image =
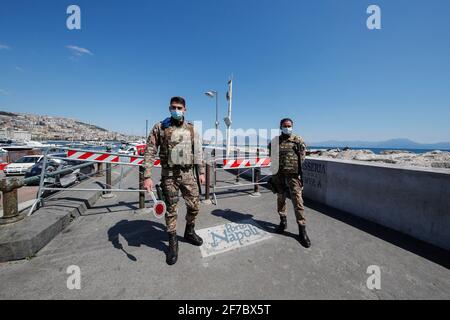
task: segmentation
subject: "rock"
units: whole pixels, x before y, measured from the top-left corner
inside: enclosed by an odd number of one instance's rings
[[[380,155],[384,155],[401,154],[412,154],[412,152],[404,150],[384,150],[380,152]]]
[[[364,161],[373,159],[373,155],[374,157],[375,155],[372,151],[368,150],[347,150],[345,151],[339,152],[336,158],[340,159],[349,160],[359,160]]]
[[[321,151],[318,153],[318,156],[328,158],[336,158],[336,156],[337,156],[339,152],[337,150],[333,150],[329,149],[331,150]]]
[[[437,150],[428,152],[423,154],[417,154],[409,151],[399,150],[388,150],[384,151],[380,154],[376,154],[369,150],[345,150],[341,151],[338,149],[328,149],[330,150],[320,152],[314,155],[314,157],[329,158],[335,159],[350,160],[395,164],[404,166],[427,167],[450,169],[450,152]]]
[[[433,162],[431,163],[431,167],[436,168],[443,168],[450,169],[450,161],[448,162]]]
[[[424,153],[427,154],[437,155],[447,153],[449,152],[439,150],[435,150],[430,152]]]
[[[398,162],[397,160],[392,158],[386,157],[376,157],[368,161],[377,162],[392,164],[397,164]]]

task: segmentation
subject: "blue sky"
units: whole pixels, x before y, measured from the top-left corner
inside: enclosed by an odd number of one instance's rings
[[[233,128],[276,128],[281,117],[289,116],[295,120],[295,132],[312,142],[327,140],[380,140],[403,137],[422,142],[450,141],[450,0],[385,1],[377,0],[309,0],[186,0],[168,1],[44,0],[38,1],[0,0],[0,110],[67,116],[126,133],[145,134],[145,119],[153,123],[167,116],[169,97],[182,94],[188,100],[188,119],[204,121],[204,127],[213,126],[215,115],[214,100],[206,97],[202,92],[211,89],[220,91],[220,119],[226,115],[226,94],[228,76],[234,75]],[[72,3],[81,7],[82,30],[69,31],[66,27],[66,9]],[[367,8],[371,4],[379,4],[382,14],[382,30],[368,30],[366,26]],[[89,51],[78,55],[67,46],[75,46]]]

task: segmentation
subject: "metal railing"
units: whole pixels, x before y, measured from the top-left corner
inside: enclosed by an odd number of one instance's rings
[[[212,193],[214,201],[212,202],[216,205],[218,204],[217,195],[217,190],[222,189],[233,189],[245,187],[253,187],[252,197],[257,197],[261,195],[259,190],[260,185],[266,185],[268,182],[261,181],[269,175],[261,175],[261,167],[251,166],[247,168],[225,168],[223,165],[224,161],[248,160],[252,162],[257,163],[260,158],[260,154],[258,149],[255,157],[250,157],[220,158],[213,159],[207,164],[207,168],[206,172],[208,173],[209,169],[208,167],[212,167],[213,174]],[[217,178],[217,172],[222,171],[233,171],[237,171],[235,179],[229,180],[223,180],[219,181]],[[251,183],[240,183],[240,177],[251,170]],[[228,183],[225,185],[218,185],[219,182],[224,183]],[[263,167],[271,167],[269,165]]]
[[[36,198],[27,214],[28,216],[32,215],[35,210],[38,206],[43,204],[44,194],[47,191],[62,191],[66,190],[83,192],[88,191],[100,191],[106,197],[113,192],[139,192],[139,209],[145,209],[145,193],[148,191],[143,188],[143,180],[144,168],[137,163],[131,161],[143,157],[118,153],[112,153],[110,148],[107,148],[106,152],[101,151],[85,150],[61,147],[45,149],[42,161],[42,166],[40,175],[23,179],[15,178],[5,178],[0,180],[0,190],[3,196],[3,210],[4,214],[0,221],[0,225],[16,222],[24,218],[24,215],[19,215],[17,192],[19,188],[39,182],[38,192]],[[99,178],[105,174],[106,178],[105,188],[100,189],[96,188],[69,188],[59,187],[52,183],[49,185],[44,184],[47,179],[74,172],[85,177],[90,178],[94,175]],[[139,189],[125,189],[121,188],[124,171],[123,170],[123,165],[139,166]],[[96,160],[82,159],[75,159],[68,156],[69,150],[73,152],[100,154],[119,157],[119,161],[115,161],[114,163]],[[47,172],[48,163],[50,159],[85,161],[86,163],[75,165],[52,172]],[[112,165],[121,166],[121,168],[118,188],[112,188]],[[97,162],[97,171],[90,174],[85,174],[78,170],[92,165]],[[164,206],[155,196],[154,189],[150,194],[154,207],[158,204],[159,207]],[[53,150],[67,150],[66,156],[56,155],[49,154]],[[129,162],[122,161],[122,158],[130,158]],[[107,166],[103,171],[103,164]],[[156,217],[160,218],[161,214]]]
[[[74,149],[74,148],[59,147],[57,148],[47,148],[44,153],[40,175],[23,179],[13,178],[5,178],[0,181],[0,191],[2,191],[3,197],[4,216],[0,220],[0,224],[5,224],[14,222],[23,218],[23,215],[19,215],[17,196],[17,190],[23,186],[39,182],[39,186],[36,199],[33,203],[27,215],[31,216],[38,206],[43,205],[44,195],[45,191],[61,191],[65,190],[85,192],[90,191],[102,192],[104,197],[112,197],[112,192],[125,193],[139,193],[139,209],[145,209],[145,193],[148,191],[143,188],[144,180],[144,168],[138,160],[142,159],[142,156],[131,155],[119,153],[112,153],[110,148],[107,148],[106,152],[93,150]],[[257,161],[261,156],[257,151],[256,157],[234,158],[229,159],[219,158],[212,158],[206,162],[206,183],[204,196],[206,201],[211,201],[211,186],[212,188],[213,203],[217,206],[217,190],[226,189],[233,189],[253,186],[253,191],[252,196],[260,196],[259,186],[268,183],[261,181],[266,177],[261,175],[261,167],[237,168],[224,168],[222,165],[224,160],[234,160],[241,159]],[[101,177],[105,174],[106,183],[104,183],[105,188],[100,189],[96,188],[67,188],[55,186],[54,183],[47,186],[46,179],[76,172],[80,175],[88,178]],[[139,185],[138,189],[125,189],[121,187],[124,173],[123,169],[125,165],[139,167]],[[63,160],[68,160],[85,161],[86,163],[75,165],[52,172],[47,172],[48,161],[53,158]],[[227,181],[220,181],[217,178],[217,172],[222,170],[224,171],[231,170],[237,170],[237,174],[232,185]],[[121,167],[119,182],[118,188],[113,188],[112,183],[112,165]],[[97,171],[90,174],[85,174],[78,170],[86,167],[91,166],[93,163],[97,163]],[[239,183],[240,176],[245,174],[251,170],[251,183]],[[106,158],[112,156],[119,157],[113,162],[109,162],[100,160],[92,159],[91,154],[100,155],[97,159]],[[73,158],[68,155],[69,151],[72,153],[88,154],[85,158],[81,159]],[[50,150],[67,151],[66,156],[58,156],[50,154]],[[158,203],[162,205],[157,199],[155,195],[155,189],[150,194],[154,207]],[[226,185],[219,185],[219,182],[224,183],[229,183]],[[128,157],[130,161],[122,160]]]

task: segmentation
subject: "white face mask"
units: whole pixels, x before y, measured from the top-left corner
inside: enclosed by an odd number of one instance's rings
[[[281,130],[283,134],[287,135],[291,135],[293,130],[292,127],[282,127]]]

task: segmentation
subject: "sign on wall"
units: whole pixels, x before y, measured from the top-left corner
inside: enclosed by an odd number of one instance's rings
[[[321,202],[325,202],[326,198],[327,182],[327,162],[325,161],[306,159],[302,166],[303,170],[304,188],[304,196],[313,200]]]

